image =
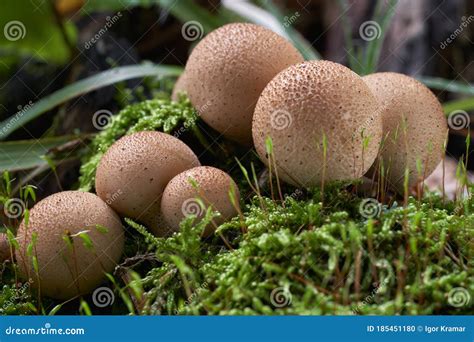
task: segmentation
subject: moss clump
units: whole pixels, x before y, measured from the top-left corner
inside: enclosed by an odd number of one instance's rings
[[[151,270],[141,282],[145,289],[146,304],[142,312],[149,314],[434,314],[465,314],[473,311],[473,300],[457,306],[455,291],[461,291],[461,296],[470,296],[474,290],[473,251],[474,215],[457,216],[434,195],[424,204],[411,197],[406,207],[395,206],[382,212],[378,218],[366,220],[357,211],[361,199],[337,185],[325,193],[325,198],[330,200],[322,205],[319,190],[312,191],[305,199],[299,201],[287,196],[284,205],[268,198],[253,199],[247,206],[242,218],[237,218],[219,227],[219,232],[232,247],[228,248],[217,235],[213,240],[203,241],[198,237],[206,222],[193,226],[191,218],[183,223],[181,232],[169,239],[148,238],[156,249],[158,259],[163,262],[162,266]],[[144,232],[142,228],[131,222],[132,226]],[[240,234],[242,227],[249,231],[245,234]],[[471,200],[465,205],[472,208]]]
[[[81,191],[89,191],[93,188],[95,179],[95,171],[102,156],[105,152],[116,140],[125,135],[141,131],[152,130],[158,130],[169,133],[181,124],[187,129],[192,129],[197,117],[196,112],[191,105],[189,100],[185,97],[181,97],[177,102],[172,101],[169,99],[154,99],[127,106],[116,115],[108,126],[94,138],[89,147],[89,153],[84,157],[80,171],[79,186]]]

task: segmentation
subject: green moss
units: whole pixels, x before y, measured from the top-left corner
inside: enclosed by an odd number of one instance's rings
[[[190,218],[182,224],[182,232],[169,239],[153,239],[152,243],[156,248],[158,257],[163,263],[161,267],[152,269],[142,281],[148,301],[143,313],[152,314],[412,314],[465,314],[473,311],[473,302],[458,307],[449,303],[452,289],[462,288],[468,294],[473,294],[474,287],[472,263],[473,251],[474,215],[457,216],[436,197],[431,195],[431,203],[420,203],[412,198],[406,208],[395,206],[382,212],[377,219],[366,220],[358,214],[357,208],[362,199],[337,185],[324,195],[332,201],[324,206],[319,202],[319,190],[312,191],[305,200],[297,201],[288,196],[284,206],[268,198],[264,198],[264,208],[260,207],[260,202],[256,197],[246,207],[242,222],[238,217],[218,229],[234,248],[228,249],[216,235],[213,240],[201,241],[198,236],[207,221],[194,227]],[[334,203],[346,203],[346,209],[331,205]],[[249,229],[247,234],[240,234],[242,225]]]

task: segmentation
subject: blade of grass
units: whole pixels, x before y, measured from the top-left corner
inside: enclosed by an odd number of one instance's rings
[[[380,37],[376,39],[369,41],[366,48],[367,54],[365,71],[365,75],[376,72],[377,67],[386,33],[388,29],[392,19],[394,15],[398,0],[390,0],[388,3],[388,8],[382,12],[382,6],[383,2],[379,1],[377,4],[375,21],[378,23],[381,22],[380,29],[381,27]]]
[[[49,95],[35,103],[26,110],[17,113],[4,121],[0,123],[0,140],[4,140],[9,135],[20,127],[62,103],[91,91],[125,80],[149,76],[177,76],[181,74],[182,68],[177,66],[157,65],[146,63],[148,64],[121,67],[110,69],[90,77],[84,79],[69,85]]]
[[[425,76],[421,76],[416,78],[430,88],[440,90],[452,92],[461,94],[470,95],[474,95],[474,84],[464,83],[446,79],[434,77]]]
[[[468,98],[450,101],[443,104],[443,108],[445,113],[448,114],[456,110],[470,111],[474,110],[474,97],[470,97],[472,98]]]
[[[264,9],[275,17],[288,37],[288,38],[303,56],[307,60],[318,60],[322,58],[318,51],[295,29],[289,25],[287,27],[281,24],[285,21],[285,15],[276,5],[269,1],[263,0],[258,0],[257,3]]]
[[[0,143],[0,168],[1,172],[6,171],[15,171],[28,169],[41,166],[47,165],[47,161],[41,158],[44,155],[51,149],[78,138],[76,136],[72,136],[67,136],[52,137],[37,139],[13,141]]]
[[[225,25],[228,21],[222,16],[214,15],[204,8],[200,6],[191,0],[154,0],[158,5],[167,10],[174,16],[182,22],[195,21],[199,22],[202,25],[205,32],[208,32],[221,26]],[[123,3],[127,4],[127,0]]]

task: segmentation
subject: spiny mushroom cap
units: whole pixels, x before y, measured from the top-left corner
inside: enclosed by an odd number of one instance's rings
[[[16,259],[22,276],[28,279],[33,279],[35,287],[40,287],[41,293],[50,297],[63,300],[71,298],[79,294],[88,293],[98,286],[105,278],[105,273],[111,272],[120,260],[124,246],[124,234],[120,219],[110,207],[94,194],[78,191],[67,191],[54,194],[38,202],[30,211],[28,225],[23,221],[19,227],[17,234],[19,248],[16,252]],[[32,256],[37,256],[39,271],[39,283],[32,262]],[[85,243],[85,239],[78,235],[82,232],[89,237],[92,242],[92,249]],[[28,255],[28,247],[32,243],[32,254]],[[37,236],[36,244],[33,243],[33,231]]]
[[[236,208],[230,199],[230,194],[233,193],[235,197],[235,205],[239,206],[240,194],[237,186],[231,177],[223,171],[216,168],[205,166],[192,168],[183,172],[174,177],[169,183],[164,191],[161,205],[163,216],[165,220],[171,228],[178,230],[181,221],[186,217],[192,215],[196,215],[199,219],[204,216],[208,207],[212,207],[214,210],[219,212],[221,216],[214,219],[214,224],[219,225],[237,214]],[[213,226],[207,228],[203,235],[207,236],[214,230]],[[230,192],[233,186],[234,192]]]
[[[382,112],[384,138],[381,149],[381,158],[387,171],[386,179],[394,190],[403,191],[403,187],[406,167],[409,171],[409,188],[431,174],[441,160],[444,153],[444,143],[447,136],[447,124],[442,107],[435,95],[425,86],[416,80],[406,75],[390,72],[372,74],[362,78],[371,89],[379,102]],[[417,170],[417,159],[421,164],[421,175]]]
[[[200,165],[199,160],[190,148],[180,140],[168,134],[152,131],[144,131],[125,136],[118,140],[109,148],[100,161],[96,174],[96,188],[97,194],[121,215],[135,219],[145,224],[158,236],[163,236],[172,233],[162,223],[160,216],[160,201],[165,187],[174,176],[186,170]]]
[[[269,165],[265,141],[270,136],[273,146],[273,164],[277,165],[278,176],[288,183],[298,186],[311,186],[320,185],[323,179],[328,180],[344,180],[360,178],[371,166],[377,155],[382,135],[382,125],[377,102],[368,87],[358,75],[342,65],[327,61],[311,61],[292,66],[278,74],[267,86],[260,97],[255,110],[252,128],[255,147],[262,161]]]
[[[9,259],[10,259],[11,255],[10,250],[10,246],[8,240],[7,234],[3,233],[0,233],[0,263],[1,263]]]
[[[251,133],[252,115],[259,96],[266,85],[277,73],[289,66],[304,60],[300,53],[286,40],[277,34],[261,26],[245,23],[234,23],[223,26],[208,34],[193,50],[187,62],[185,70],[186,80],[182,85],[187,92],[191,102],[198,111],[205,122],[223,135],[240,143],[250,145],[252,140]]]

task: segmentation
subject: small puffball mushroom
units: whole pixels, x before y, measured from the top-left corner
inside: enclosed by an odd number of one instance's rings
[[[124,246],[124,233],[120,219],[110,207],[94,194],[80,191],[64,191],[52,195],[38,202],[30,211],[28,223],[23,220],[19,227],[17,234],[17,240],[19,247],[16,251],[16,258],[22,277],[33,280],[33,286],[40,288],[41,294],[57,299],[64,300],[69,299],[77,295],[90,292],[106,279],[105,274],[111,272],[120,260]],[[38,265],[38,274],[33,266],[33,257],[37,257]]]
[[[214,224],[219,225],[237,214],[237,209],[240,199],[240,194],[237,186],[231,177],[223,171],[216,168],[204,166],[191,169],[183,172],[174,177],[166,187],[163,196],[161,206],[163,217],[167,224],[177,231],[181,222],[186,216],[195,215],[200,219],[204,216],[208,207],[220,213],[220,216],[214,219]],[[203,235],[208,236],[214,231],[214,226],[207,226]],[[231,195],[235,196],[233,203],[230,199]]]
[[[431,174],[439,163],[444,153],[444,143],[447,136],[447,124],[442,107],[435,95],[424,85],[411,77],[401,74],[391,72],[371,74],[362,78],[370,88],[380,104],[382,111],[384,141],[381,148],[381,156],[386,172],[385,178],[392,189],[403,192],[405,173],[406,167],[409,172],[408,184],[410,188]],[[417,168],[417,160],[421,169]]]
[[[143,223],[157,236],[165,236],[173,233],[162,223],[160,212],[161,197],[166,186],[171,179],[178,174],[193,167],[200,166],[199,160],[190,148],[180,140],[168,134],[154,131],[144,131],[122,137],[109,148],[102,158],[97,168],[95,185],[98,196],[120,214]]]
[[[252,117],[257,100],[265,86],[277,73],[291,65],[304,60],[300,53],[285,39],[272,31],[257,25],[245,23],[233,23],[221,27],[213,31],[200,41],[193,50],[188,60],[185,68],[186,82],[182,81],[179,86],[186,91],[193,105],[199,112],[203,120],[210,126],[228,138],[245,145],[251,145],[252,139],[251,129]]]
[[[268,165],[271,158],[271,167],[275,166],[278,177],[291,184],[305,187],[321,185],[322,181],[358,179],[368,170],[376,158],[382,136],[382,124],[377,102],[368,87],[358,75],[342,65],[327,61],[310,61],[292,66],[281,72],[267,85],[259,99],[255,109],[252,128],[255,147],[262,161]],[[272,156],[267,156],[266,140],[271,137],[273,148]]]
[[[0,233],[0,263],[2,263],[7,260],[10,259],[11,255],[10,249],[10,245],[8,241],[8,237],[7,234],[3,233]]]

